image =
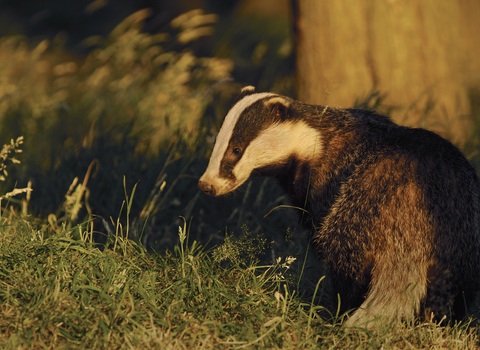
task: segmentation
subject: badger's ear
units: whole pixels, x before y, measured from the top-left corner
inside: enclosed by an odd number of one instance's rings
[[[280,96],[276,96],[265,101],[265,105],[269,110],[273,111],[275,119],[281,119],[281,121],[286,121],[284,120],[291,118],[290,104],[288,100]]]
[[[251,95],[255,93],[255,87],[253,86],[247,86],[243,88],[242,88],[239,95],[238,96],[235,101],[235,103],[236,103],[242,99],[246,96]]]

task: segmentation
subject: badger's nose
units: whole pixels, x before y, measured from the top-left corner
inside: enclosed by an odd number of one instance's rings
[[[203,181],[199,181],[198,184],[198,186],[199,190],[200,190],[208,195],[213,196],[215,196],[216,192],[215,187],[207,182]]]

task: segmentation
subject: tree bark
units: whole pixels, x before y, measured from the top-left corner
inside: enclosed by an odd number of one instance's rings
[[[400,124],[429,128],[457,142],[465,142],[471,128],[469,88],[480,85],[480,76],[472,74],[479,69],[480,38],[480,2],[473,0],[456,0],[439,2],[435,0],[355,0],[292,0],[295,18],[296,54],[296,86],[298,99],[309,103],[348,107],[368,98],[374,91],[379,91],[382,99],[381,112],[387,112]]]

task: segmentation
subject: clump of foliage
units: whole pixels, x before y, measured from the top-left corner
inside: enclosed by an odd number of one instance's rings
[[[153,35],[142,32],[143,20],[149,15],[146,9],[133,14],[116,27],[107,39],[91,38],[86,42],[95,47],[86,58],[73,57],[55,42],[51,43],[45,40],[32,49],[25,37],[15,36],[0,38],[0,124],[5,136],[13,137],[20,134],[25,136],[26,149],[23,166],[17,173],[17,181],[26,181],[32,177],[39,181],[42,176],[56,177],[52,174],[66,165],[72,169],[72,164],[67,164],[72,157],[87,164],[79,166],[81,173],[63,175],[66,181],[54,185],[65,193],[74,177],[84,175],[87,167],[98,156],[98,152],[131,153],[131,157],[153,157],[180,138],[189,151],[194,150],[196,138],[204,131],[198,125],[207,105],[205,93],[212,84],[227,77],[233,65],[228,59],[196,57],[169,33]],[[183,32],[187,32],[191,41],[206,33],[201,31],[216,18],[195,12],[174,21],[180,39]],[[106,154],[111,158],[116,155]]]
[[[13,138],[9,144],[5,144],[0,152],[0,181],[5,181],[8,175],[7,168],[8,161],[14,164],[19,164],[20,162],[16,157],[11,155],[11,153],[17,154],[23,151],[19,148],[23,141],[23,137],[21,136],[14,141]],[[14,197],[22,193],[27,193],[27,201],[25,201],[22,210],[25,215],[27,202],[30,198],[31,184],[29,183],[27,188],[16,188],[11,191],[4,194],[0,197],[0,216],[1,214],[1,208],[2,200],[5,199]]]
[[[5,181],[8,175],[7,168],[7,161],[8,161],[14,164],[19,164],[20,162],[15,156],[11,156],[11,153],[17,154],[23,151],[19,148],[23,141],[23,137],[18,137],[14,142],[13,138],[9,144],[4,144],[0,153],[0,181]]]
[[[141,31],[143,20],[149,15],[146,9],[131,15],[114,29],[107,39],[90,38],[89,43],[102,43],[84,59],[72,57],[60,47],[45,40],[31,50],[25,38],[16,36],[0,38],[0,122],[4,125],[10,123],[23,130],[27,145],[35,144],[38,151],[44,153],[40,164],[45,167],[56,160],[54,155],[41,148],[45,140],[51,151],[65,148],[92,147],[103,127],[113,128],[135,120],[135,131],[141,132],[138,149],[156,152],[164,140],[172,141],[176,135],[186,133],[185,139],[195,139],[198,122],[205,109],[204,93],[211,84],[227,77],[233,65],[228,59],[195,57],[189,50],[174,51],[180,47],[169,34],[150,35]],[[196,18],[205,18],[200,12],[173,22],[178,26],[187,21],[179,35],[187,31],[191,40],[202,35],[201,28],[216,18],[207,17],[207,22],[191,22]],[[9,125],[8,130],[13,131],[14,127]]]
[[[230,262],[240,266],[245,266],[255,261],[257,257],[265,253],[265,250],[269,248],[269,244],[267,244],[267,240],[259,234],[252,238],[252,234],[248,229],[248,228],[245,224],[241,226],[242,234],[235,240],[233,234],[226,234],[224,243],[216,247],[213,252],[213,258],[215,262],[230,261]]]
[[[207,91],[213,84],[228,77],[232,67],[231,60],[212,57],[196,57],[184,44],[211,32],[216,16],[194,11],[181,16],[172,22],[171,32],[153,35],[142,32],[143,21],[149,15],[146,9],[131,15],[115,28],[107,38],[90,38],[84,43],[92,48],[86,57],[71,56],[57,41],[42,41],[32,48],[28,40],[20,36],[0,37],[0,125],[4,137],[26,136],[22,166],[14,170],[14,176],[6,181],[12,187],[16,181],[21,188],[31,179],[34,192],[30,209],[44,217],[61,207],[66,200],[65,195],[76,178],[86,186],[81,192],[90,196],[76,218],[80,220],[91,214],[101,215],[107,221],[118,213],[121,203],[123,177],[127,176],[127,182],[142,180],[137,196],[141,200],[134,209],[139,212],[149,196],[163,167],[169,166],[167,185],[174,183],[172,172],[177,176],[190,162],[199,137],[206,132],[200,121],[208,105]],[[95,168],[89,172],[92,162]]]

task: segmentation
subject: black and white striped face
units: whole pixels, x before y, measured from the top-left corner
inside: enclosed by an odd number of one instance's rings
[[[210,195],[219,196],[231,192],[241,185],[254,173],[256,169],[280,167],[294,157],[302,161],[310,161],[316,152],[320,152],[320,136],[317,130],[309,126],[298,117],[293,117],[290,108],[291,100],[281,96],[270,93],[254,93],[254,87],[246,87],[242,91],[237,101],[228,113],[218,134],[216,142],[206,171],[199,181],[198,186],[200,190]]]

